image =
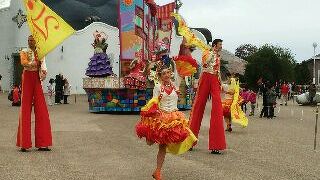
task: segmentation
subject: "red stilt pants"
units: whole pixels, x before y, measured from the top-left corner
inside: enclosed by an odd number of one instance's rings
[[[16,146],[23,148],[28,149],[32,147],[31,134],[31,119],[32,103],[34,103],[35,125],[35,147],[39,148],[44,147],[52,146],[52,138],[50,122],[48,111],[43,92],[41,82],[39,78],[39,72],[35,71],[28,71],[24,70],[22,77],[22,83],[21,106],[19,116],[19,124],[17,137],[17,141]]]
[[[212,106],[210,123],[209,134],[209,150],[222,150],[226,149],[226,144],[224,128],[223,121],[223,113],[220,93],[221,89],[219,81],[218,76],[209,73],[203,72],[200,78],[199,83],[198,90],[195,97],[190,116],[190,127],[194,134],[198,137],[199,132],[206,104],[209,94],[211,95]]]

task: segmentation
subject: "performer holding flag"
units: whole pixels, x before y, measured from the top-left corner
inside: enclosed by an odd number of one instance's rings
[[[35,147],[42,151],[50,151],[49,146],[52,146],[52,136],[49,115],[45,100],[43,93],[41,82],[46,78],[47,70],[45,63],[45,56],[66,38],[76,31],[55,13],[39,0],[24,0],[27,12],[27,21],[32,34],[28,38],[28,44],[29,48],[23,49],[20,53],[21,64],[24,68],[22,78],[22,88],[21,103],[22,103],[19,115],[19,124],[17,136],[17,141],[16,145],[21,148],[21,152],[27,152],[27,149],[32,148],[31,135],[31,115],[32,105],[34,102],[35,124]]]

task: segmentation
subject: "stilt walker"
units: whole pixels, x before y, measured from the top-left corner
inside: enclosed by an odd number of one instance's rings
[[[199,85],[194,102],[192,108],[190,116],[190,128],[197,137],[198,137],[199,132],[207,100],[210,93],[212,100],[212,106],[210,122],[209,137],[209,148],[212,154],[221,154],[220,150],[226,149],[226,144],[224,128],[223,121],[223,113],[221,99],[220,94],[221,90],[220,73],[220,52],[222,48],[222,39],[215,39],[212,44],[212,48],[210,51],[206,51],[202,59],[203,70],[199,81]]]
[[[48,111],[43,92],[41,82],[46,78],[47,71],[44,58],[40,60],[38,57],[36,50],[35,43],[33,36],[29,36],[28,41],[29,48],[23,49],[20,54],[21,63],[24,68],[22,76],[22,85],[21,106],[19,116],[19,124],[17,137],[17,141],[16,145],[21,148],[21,152],[25,152],[32,147],[31,136],[31,114],[32,106],[34,103],[35,125],[35,146],[38,150],[43,151],[50,151],[49,146],[52,146],[52,138],[50,121]]]

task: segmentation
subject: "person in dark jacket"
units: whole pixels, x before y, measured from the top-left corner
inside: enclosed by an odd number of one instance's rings
[[[2,78],[2,75],[0,73],[0,94],[2,91],[2,86],[1,82]]]
[[[60,74],[58,75],[56,75],[55,84],[56,82],[55,87],[55,103],[58,104],[62,104],[61,101],[63,97],[63,82],[62,75]]]
[[[267,100],[267,84],[263,83],[260,85],[260,91],[262,92],[263,98],[263,107],[260,114],[260,118],[262,118],[262,116],[265,117],[267,117],[267,105],[268,107]]]
[[[316,88],[315,84],[312,83],[309,87],[308,89],[309,95],[309,100],[310,104],[314,104],[314,98],[316,94]]]
[[[267,111],[267,118],[272,119],[274,116],[274,108],[276,104],[276,93],[274,87],[275,86],[269,86],[267,91],[266,94]]]

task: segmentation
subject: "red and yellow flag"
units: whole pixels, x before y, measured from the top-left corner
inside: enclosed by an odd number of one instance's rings
[[[231,78],[231,87],[233,87],[235,92],[234,93],[233,101],[231,107],[230,106],[231,116],[232,122],[239,124],[243,127],[247,127],[248,123],[248,119],[246,116],[246,115],[241,109],[239,102],[241,97],[240,96],[240,88],[239,81],[238,81],[233,78]]]
[[[68,24],[58,15],[44,4],[41,0],[23,0],[27,11],[27,21],[31,32],[36,42],[37,51],[39,59],[41,59],[52,50],[57,46],[64,40],[76,31]]]

